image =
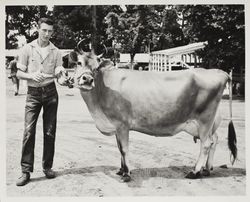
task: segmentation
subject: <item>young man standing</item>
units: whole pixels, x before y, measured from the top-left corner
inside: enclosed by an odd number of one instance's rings
[[[28,183],[30,179],[30,173],[33,172],[35,138],[37,121],[42,107],[43,109],[43,129],[44,137],[43,150],[42,165],[44,174],[48,178],[55,178],[55,173],[52,169],[55,147],[56,128],[57,120],[58,96],[54,80],[56,76],[55,72],[59,72],[58,69],[62,71],[62,57],[60,51],[49,41],[53,32],[53,21],[48,18],[41,18],[38,22],[38,38],[30,43],[25,45],[20,52],[19,59],[17,65],[18,70],[17,75],[18,78],[27,80],[28,91],[27,94],[25,110],[25,126],[22,147],[21,164],[22,174],[15,184],[18,186],[22,186]]]

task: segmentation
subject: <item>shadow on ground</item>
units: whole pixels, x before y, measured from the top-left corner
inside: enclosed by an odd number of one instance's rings
[[[155,168],[151,168],[135,169],[131,170],[131,174],[132,180],[128,183],[127,183],[129,187],[141,187],[144,180],[148,180],[151,178],[160,177],[158,178],[176,179],[191,180],[184,177],[192,170],[192,167],[186,166],[171,166],[169,167]],[[121,177],[115,174],[119,169],[118,167],[110,166],[92,166],[94,167],[74,168],[66,169],[61,171],[57,171],[57,177],[68,175],[86,175],[101,172],[110,177],[118,181],[118,182],[122,182]],[[216,178],[246,176],[246,170],[241,168],[227,168],[215,167],[211,173],[210,177],[202,177],[205,178]],[[44,177],[40,177],[38,178],[34,178],[30,181],[36,182],[34,181],[41,181],[47,179]]]

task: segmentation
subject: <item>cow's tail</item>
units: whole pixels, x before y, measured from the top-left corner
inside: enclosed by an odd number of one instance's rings
[[[232,118],[232,72],[233,70],[230,71],[229,80],[229,103],[230,121],[228,127],[228,146],[231,152],[231,163],[234,164],[234,163],[237,158],[237,141],[236,134],[233,123]]]

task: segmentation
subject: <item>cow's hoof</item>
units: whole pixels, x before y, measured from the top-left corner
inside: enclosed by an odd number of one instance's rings
[[[210,171],[207,169],[203,169],[202,172],[202,176],[207,176],[205,177],[210,176]]]
[[[115,174],[122,176],[124,173],[123,169],[121,169]]]
[[[123,182],[130,182],[131,181],[131,177],[127,174],[124,174],[122,178],[123,180]]]
[[[185,178],[192,179],[197,179],[202,177],[200,172],[195,173],[191,171],[191,172],[188,173],[185,177]]]
[[[228,169],[227,165],[225,164],[223,165],[221,165],[220,168],[227,169]]]

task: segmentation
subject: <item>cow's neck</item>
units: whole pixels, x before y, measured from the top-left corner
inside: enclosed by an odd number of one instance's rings
[[[111,135],[115,134],[116,130],[115,126],[112,124],[104,113],[100,106],[100,104],[98,100],[99,98],[97,93],[96,88],[95,88],[88,92],[82,91],[81,90],[81,95],[86,103],[89,110],[93,119],[94,119],[97,129],[101,132],[106,135]]]

